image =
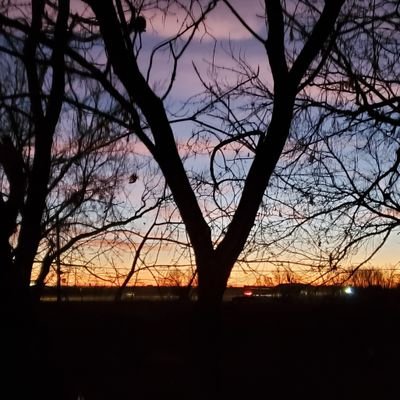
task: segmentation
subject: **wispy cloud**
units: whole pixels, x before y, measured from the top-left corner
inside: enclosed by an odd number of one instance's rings
[[[214,10],[208,14],[205,20],[196,33],[195,38],[199,40],[227,39],[234,40],[244,40],[249,39],[252,35],[238,20],[237,18],[224,3],[220,2]],[[165,15],[159,11],[155,10],[149,11],[144,13],[149,22],[149,26],[148,33],[165,38],[172,37],[189,26],[193,20],[189,18],[186,11],[182,8],[176,5],[170,7],[169,12]],[[265,29],[265,23],[262,17],[264,11],[262,6],[258,0],[244,1],[235,0],[230,2],[240,16],[255,32],[262,33]],[[201,14],[202,10],[198,8],[193,10],[193,17],[198,18]]]

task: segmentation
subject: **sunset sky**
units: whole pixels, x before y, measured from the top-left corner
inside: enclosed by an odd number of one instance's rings
[[[237,76],[231,69],[237,67],[231,56],[231,51],[236,57],[244,59],[253,71],[259,71],[259,76],[265,86],[271,89],[270,72],[264,46],[244,27],[232,13],[224,2],[220,2],[207,18],[205,22],[206,27],[201,27],[178,63],[173,89],[165,101],[172,120],[183,117],[195,109],[200,108],[202,104],[185,104],[190,98],[204,91],[202,83],[196,74],[196,67],[205,83],[211,83],[215,78],[227,84],[236,82]],[[142,47],[138,60],[143,74],[147,74],[152,52],[158,46],[177,34],[182,25],[186,26],[185,15],[182,9],[172,6],[166,16],[153,9],[142,11],[147,21],[147,30],[141,35]],[[243,1],[235,0],[230,3],[253,31],[261,37],[266,38],[265,20],[261,17],[264,13],[262,0]],[[158,94],[162,95],[170,82],[172,67],[172,59],[165,50],[158,50],[154,56],[150,73],[150,81]],[[370,264],[387,268],[398,265],[399,261],[396,250],[400,244],[400,235],[392,235],[388,242]],[[168,247],[155,250],[157,255],[147,257],[147,265],[176,263],[182,265],[190,263],[185,259],[177,259]],[[188,122],[173,124],[175,135],[183,154],[186,149],[187,141],[193,130],[193,125]],[[256,274],[249,270],[246,274],[238,268],[232,273],[231,284],[253,284]],[[190,160],[185,164],[200,170],[208,167],[208,156]],[[128,269],[132,261],[132,252],[126,251],[119,259],[120,265]],[[79,13],[88,13],[86,6],[80,0],[72,0],[72,8]],[[139,273],[138,282],[145,283],[154,279],[149,272]],[[147,151],[142,144],[130,144],[136,153],[146,156]],[[133,194],[142,184],[139,170],[139,179],[132,190]],[[260,265],[262,271],[276,268],[276,266]],[[354,262],[364,255],[362,251],[353,257]],[[225,68],[217,71],[211,64]],[[110,260],[97,260],[104,265]],[[99,59],[105,59],[100,51]],[[256,262],[251,268],[258,266]]]

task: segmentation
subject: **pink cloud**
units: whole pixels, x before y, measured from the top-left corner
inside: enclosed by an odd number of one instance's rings
[[[207,16],[204,24],[200,26],[195,36],[199,40],[225,39],[238,40],[245,40],[251,38],[252,34],[241,24],[235,16],[224,3],[220,2],[215,9],[210,12]],[[172,37],[189,26],[193,21],[187,14],[185,10],[175,4],[170,7],[166,15],[157,10],[146,11],[143,13],[148,20],[148,28],[147,32],[156,36],[160,36],[165,38]],[[254,31],[259,32],[263,30],[265,26],[264,20],[259,16],[264,14],[263,8],[258,1],[254,0],[244,2],[235,0],[230,2],[238,13]],[[193,9],[193,17],[197,18],[201,15],[201,11],[199,7]],[[189,31],[185,36],[189,36]]]

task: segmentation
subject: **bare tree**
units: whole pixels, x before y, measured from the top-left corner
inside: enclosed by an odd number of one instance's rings
[[[112,258],[120,257],[120,247],[124,245],[122,237],[114,246],[109,244],[125,230],[126,242],[137,228],[134,222],[155,211],[163,201],[163,180],[148,158],[137,151],[137,141],[133,138],[117,110],[111,104],[107,115],[98,112],[100,103],[106,104],[97,88],[81,85],[82,79],[64,59],[62,41],[74,22],[67,26],[65,20],[69,14],[68,3],[58,6],[51,3],[40,3],[21,6],[10,4],[2,9],[1,46],[0,111],[1,125],[0,148],[0,210],[4,223],[0,231],[2,285],[8,289],[2,292],[5,298],[19,299],[21,291],[26,292],[31,282],[35,281],[35,293],[39,294],[51,270],[58,264],[57,276],[60,282],[62,272],[79,265],[90,274],[95,274],[94,269],[100,256],[112,264]],[[57,50],[52,50],[52,45],[58,45]],[[51,44],[46,39],[51,38]]]
[[[9,93],[6,87],[2,86],[3,106],[3,116],[7,116],[10,128],[2,132],[1,141],[0,160],[5,179],[7,191],[1,194],[1,218],[3,222],[0,247],[2,264],[1,273],[2,296],[6,299],[20,299],[24,290],[29,287],[30,277],[33,262],[41,237],[41,222],[45,206],[48,184],[50,176],[51,152],[54,135],[61,111],[64,94],[65,78],[65,69],[64,54],[68,39],[67,34],[67,27],[69,12],[69,1],[61,1],[54,21],[48,22],[45,18],[45,3],[41,1],[33,1],[31,9],[31,17],[28,22],[26,35],[7,36],[2,47],[3,53],[8,54],[20,53],[16,63],[22,63],[27,79],[19,86],[23,93]],[[43,48],[39,41],[40,32],[45,29],[52,33],[55,45],[53,50]],[[29,128],[22,138],[17,136],[20,127],[16,123],[23,116],[29,120]],[[32,143],[28,166],[23,161],[21,156],[29,143]],[[13,107],[19,102],[23,104],[21,114]],[[6,5],[2,5],[3,11],[12,13],[14,11]],[[47,66],[39,66],[38,58]],[[10,245],[10,239],[16,243],[15,248]],[[2,26],[3,33],[6,28]]]
[[[335,23],[343,2],[327,1],[323,6],[316,8],[305,2],[304,7],[309,9],[309,15],[301,23],[307,24],[306,31],[294,48],[288,46],[286,39],[286,24],[291,21],[285,16],[287,10],[277,1],[265,2],[265,18],[268,28],[268,35],[264,38],[248,27],[255,40],[259,41],[271,69],[273,85],[268,122],[263,128],[254,134],[255,148],[233,213],[229,216],[223,233],[217,242],[205,218],[178,151],[177,143],[165,103],[166,96],[150,86],[146,70],[141,69],[136,50],[144,44],[139,42],[137,32],[129,30],[133,7],[132,3],[93,2],[87,1],[97,21],[86,30],[100,34],[104,44],[107,61],[95,67],[88,59],[90,55],[87,51],[84,60],[72,55],[104,88],[129,116],[132,120],[135,135],[140,139],[160,167],[179,210],[193,247],[198,271],[199,287],[199,300],[207,308],[214,309],[220,302],[232,269],[245,244],[252,227],[265,191],[288,138],[297,94],[313,81],[313,71],[318,70],[325,60],[324,53],[329,50],[328,44],[334,39]],[[195,3],[200,12],[188,9],[192,22],[183,25],[176,36],[162,46],[170,50],[170,55],[174,60],[168,93],[176,78],[177,63],[199,26],[216,6],[216,2],[203,3]],[[117,82],[121,90],[117,93],[113,92],[111,82]],[[239,139],[243,134],[235,131],[232,135],[234,140]],[[233,7],[226,2],[233,12]],[[108,68],[111,64],[112,73]]]
[[[291,149],[291,156],[294,161],[288,169],[282,170],[273,195],[282,203],[283,214],[292,216],[292,220],[286,224],[294,234],[289,240],[293,255],[316,271],[324,282],[339,274],[343,280],[347,279],[360,268],[366,266],[390,239],[397,234],[399,226],[399,200],[398,196],[400,151],[398,131],[398,79],[399,65],[396,55],[399,51],[398,18],[398,4],[394,2],[367,1],[359,3],[347,3],[340,18],[340,32],[325,65],[316,77],[312,92],[305,93],[303,106],[308,110],[308,118],[299,121],[298,140]]]

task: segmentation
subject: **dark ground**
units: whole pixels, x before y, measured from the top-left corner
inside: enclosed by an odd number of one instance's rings
[[[30,323],[15,321],[1,330],[6,333],[3,367],[11,374],[0,373],[13,391],[6,399],[94,399],[192,399],[200,387],[195,375],[196,357],[196,337],[193,333],[192,306],[187,304],[162,302],[133,302],[129,303],[42,303],[34,311],[34,318]],[[400,303],[391,299],[370,298],[366,300],[300,302],[295,300],[271,303],[238,302],[224,304],[220,348],[220,398],[235,399],[400,399],[399,382],[400,362]],[[24,373],[30,373],[30,382],[26,380]],[[19,351],[15,355],[15,343]]]

